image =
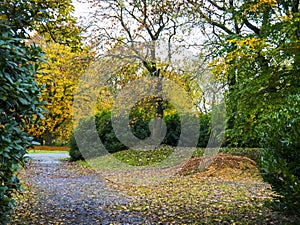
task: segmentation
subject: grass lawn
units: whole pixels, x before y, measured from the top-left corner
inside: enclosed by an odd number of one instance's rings
[[[28,150],[29,155],[30,154],[41,153],[59,153],[66,152],[64,153],[68,152],[69,148],[66,146],[34,146],[33,150],[32,148]]]
[[[133,203],[125,207],[120,207],[122,210],[143,212],[146,215],[155,219],[158,224],[296,224],[297,218],[292,216],[287,216],[269,209],[265,204],[272,199],[272,192],[268,184],[261,181],[245,181],[241,182],[211,178],[200,178],[196,176],[188,176],[186,177],[174,177],[158,185],[152,186],[138,186],[126,187],[126,192],[134,199]]]

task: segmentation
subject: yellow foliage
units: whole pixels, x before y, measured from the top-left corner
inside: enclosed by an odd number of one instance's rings
[[[44,115],[45,119],[34,125],[28,129],[30,134],[34,136],[42,136],[46,130],[51,133],[53,137],[59,141],[66,141],[71,133],[72,129],[72,113],[73,95],[77,85],[79,77],[83,74],[85,70],[91,63],[91,55],[88,51],[78,52],[72,52],[70,47],[55,43],[44,42],[43,40],[39,38],[38,43],[46,54],[45,58],[46,62],[41,65],[41,69],[37,75],[37,82],[45,87],[42,90],[41,100],[48,102],[44,107],[47,112]]]

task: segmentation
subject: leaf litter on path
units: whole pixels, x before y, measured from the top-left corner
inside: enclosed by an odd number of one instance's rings
[[[45,159],[31,161],[22,172],[22,181],[27,189],[23,195],[19,195],[16,211],[11,217],[11,224],[146,224],[147,221],[141,213],[129,213],[123,210],[112,210],[107,206],[116,205],[126,205],[131,199],[115,189],[97,173],[90,169],[78,168],[75,163],[52,161],[44,154]]]
[[[41,166],[38,162],[32,162],[25,171],[22,179],[29,188],[19,203],[16,213],[12,217],[12,224],[296,224],[300,221],[298,217],[284,215],[279,212],[275,212],[266,207],[264,203],[271,200],[273,194],[269,185],[263,182],[259,175],[254,162],[249,159],[226,155],[216,156],[215,160],[203,171],[198,170],[201,159],[192,159],[176,168],[176,172],[171,176],[172,171],[158,169],[152,171],[146,175],[149,171],[137,170],[139,172],[127,171],[106,171],[83,168],[74,163],[65,162],[61,164]],[[169,179],[162,179],[158,182],[146,182],[150,173],[152,177],[167,176]],[[140,181],[145,178],[145,184],[122,182],[127,179],[131,181],[138,177]]]

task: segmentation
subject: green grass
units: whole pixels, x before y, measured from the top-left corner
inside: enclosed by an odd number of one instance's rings
[[[111,154],[109,154],[88,160],[86,161],[94,167],[100,169],[131,169],[136,167],[143,168],[163,168],[172,166],[182,162],[182,160],[189,158],[187,153],[183,150],[182,153],[174,154],[175,148],[168,146],[160,146],[162,147],[150,150],[133,150],[131,149],[125,150]]]
[[[165,146],[160,148],[151,150],[143,151],[145,150],[134,150],[130,149],[125,151],[121,151],[113,154],[114,157],[122,162],[126,163],[133,166],[146,166],[153,165],[153,164],[161,162],[171,155],[174,151],[174,149],[170,147]]]
[[[129,169],[133,168],[137,166],[141,167],[145,167],[153,165],[162,161],[167,158],[172,154],[174,150],[172,147],[165,146],[160,148],[146,151],[142,150],[133,150],[131,149],[125,150],[111,154],[104,155],[93,159],[87,160],[87,164],[93,167],[100,169]],[[80,164],[84,163],[79,161]]]
[[[186,157],[187,153],[183,153],[183,157],[180,156],[172,158],[175,148],[170,146],[160,146],[162,147],[150,150],[134,150],[130,149],[102,156],[88,160],[85,164],[99,169],[131,169],[135,167],[161,167],[159,168],[167,167],[170,165],[176,165],[177,158],[179,158],[178,162],[180,162],[180,157],[182,158]],[[258,160],[262,149],[252,149],[248,148],[244,149],[240,148],[227,148],[213,149],[198,148],[193,152],[192,157],[201,157],[204,153],[208,155],[211,151],[225,154],[229,154],[247,157],[256,161]],[[78,162],[84,164],[84,162]],[[165,161],[165,159],[169,159]]]

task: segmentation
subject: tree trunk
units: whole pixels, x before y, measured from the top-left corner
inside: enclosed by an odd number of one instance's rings
[[[48,130],[50,129],[47,129],[44,134],[45,136],[45,143],[47,146],[51,146],[52,144],[52,133]]]
[[[153,76],[158,77],[158,83],[157,81],[156,88],[156,94],[154,103],[155,105],[155,116],[153,126],[153,136],[154,140],[159,140],[162,135],[162,129],[163,131],[162,123],[164,112],[163,104],[162,87],[162,79],[160,78],[160,70],[156,68],[156,66],[154,67],[155,71],[153,74]]]

